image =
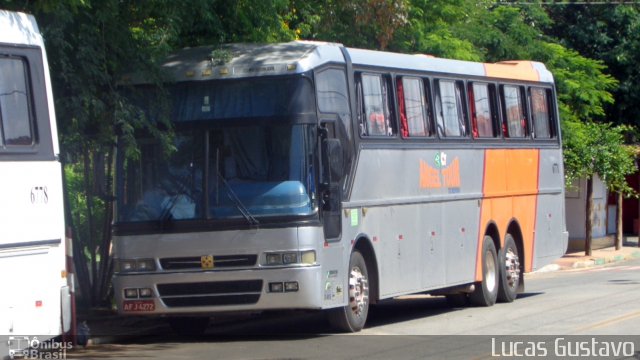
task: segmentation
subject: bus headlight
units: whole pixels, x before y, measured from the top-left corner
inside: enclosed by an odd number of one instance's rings
[[[316,254],[314,250],[306,250],[308,251],[294,252],[278,252],[266,253],[264,265],[268,266],[287,265],[297,264],[312,265],[316,263]]]
[[[308,250],[310,251],[305,251],[301,252],[301,263],[304,264],[308,265],[312,265],[316,263],[316,252],[313,250]]]
[[[297,253],[283,253],[282,255],[283,263],[286,264],[292,264],[297,263]]]
[[[142,272],[155,271],[156,269],[155,261],[152,259],[117,259],[115,265],[115,273],[138,272]]]
[[[136,270],[139,271],[155,271],[155,263],[153,259],[138,259],[136,262]]]
[[[115,272],[129,272],[134,271],[136,267],[135,262],[135,260],[127,260],[124,259],[120,260],[116,260],[115,268]]]
[[[267,254],[266,255],[266,265],[272,266],[273,265],[281,265],[282,263],[282,254],[280,253],[269,253]]]

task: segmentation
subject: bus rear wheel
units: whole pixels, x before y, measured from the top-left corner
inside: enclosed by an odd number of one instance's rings
[[[348,291],[348,304],[343,307],[329,310],[328,319],[332,326],[341,331],[348,332],[358,332],[365,326],[369,308],[369,293],[368,272],[365,260],[360,252],[354,251],[351,255],[349,268]]]
[[[500,281],[498,295],[498,301],[503,302],[513,302],[516,298],[521,279],[521,263],[517,246],[511,234],[507,234],[505,237],[505,244],[503,248],[500,252],[499,260],[500,268]]]
[[[495,245],[491,236],[485,236],[483,240],[481,255],[482,269],[482,281],[476,284],[475,290],[470,294],[469,299],[472,304],[479,306],[490,306],[494,305],[497,299],[499,278],[498,259]]]

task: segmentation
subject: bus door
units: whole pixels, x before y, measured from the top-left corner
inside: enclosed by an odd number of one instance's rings
[[[341,214],[341,207],[342,199],[346,196],[349,182],[349,170],[351,166],[353,150],[353,144],[351,124],[351,109],[349,101],[349,94],[345,69],[341,67],[328,67],[317,71],[315,75],[316,93],[318,106],[321,168],[319,181],[321,185],[323,223],[325,235],[325,239],[329,242],[339,240],[341,236],[342,225]]]
[[[334,126],[335,124],[331,122],[325,122],[320,124],[320,148],[321,158],[320,185],[321,207],[325,239],[328,241],[335,240],[339,240],[342,230],[341,209],[342,197],[341,184],[344,173],[343,168],[344,164],[343,153],[343,147],[339,139],[335,137]]]

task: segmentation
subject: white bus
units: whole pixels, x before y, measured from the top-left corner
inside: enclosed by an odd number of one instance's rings
[[[33,16],[21,13],[0,10],[0,275],[0,358],[9,354],[1,350],[7,345],[12,351],[24,345],[9,343],[9,339],[22,339],[34,336],[40,341],[60,335],[70,330],[71,322],[71,292],[67,280],[67,250],[63,201],[62,169],[60,160],[55,116],[49,72],[43,39]]]
[[[365,325],[369,304],[406,294],[425,293],[445,295],[452,304],[492,305],[497,301],[512,302],[523,289],[523,275],[563,255],[567,245],[564,215],[563,162],[553,77],[543,64],[528,61],[488,64],[350,48],[331,43],[293,42],[267,45],[229,45],[219,49],[205,47],[186,49],[168,58],[163,66],[168,76],[165,91],[170,95],[164,105],[155,86],[131,75],[131,98],[161,127],[160,116],[169,117],[175,130],[175,151],[167,151],[150,134],[139,133],[140,157],[128,158],[123,150],[117,155],[117,202],[114,229],[114,256],[117,262],[114,284],[117,305],[123,314],[168,316],[176,329],[194,332],[206,328],[207,316],[223,312],[286,309],[327,310],[331,322],[344,331],[358,331]]]

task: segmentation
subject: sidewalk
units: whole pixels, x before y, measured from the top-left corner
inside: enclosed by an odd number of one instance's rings
[[[638,237],[625,237],[622,248],[617,251],[613,246],[592,250],[592,256],[585,256],[584,250],[569,252],[552,264],[548,265],[536,272],[544,272],[577,269],[593,267],[627,260],[640,258],[640,249],[638,246]]]

